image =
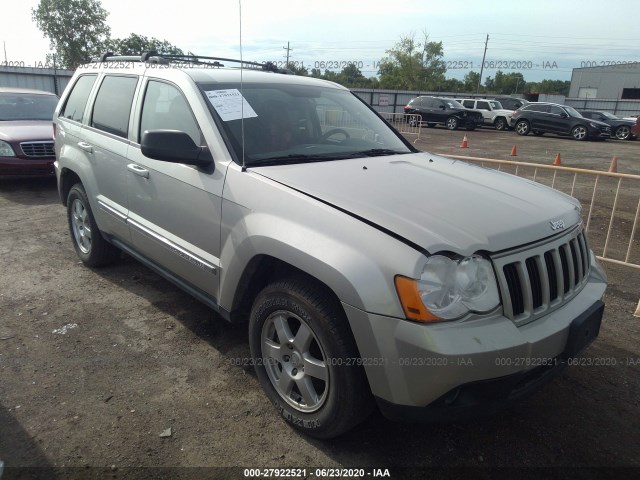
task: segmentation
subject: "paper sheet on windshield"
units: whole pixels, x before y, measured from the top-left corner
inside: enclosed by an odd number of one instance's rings
[[[243,96],[238,89],[226,89],[222,90],[214,90],[205,92],[212,105],[223,121],[237,120],[243,118],[250,118],[258,116],[251,106]]]

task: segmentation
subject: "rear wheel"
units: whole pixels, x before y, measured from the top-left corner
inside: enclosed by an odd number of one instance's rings
[[[517,134],[522,135],[528,135],[531,129],[529,123],[525,120],[521,120],[516,123],[515,128]]]
[[[455,130],[458,128],[459,124],[459,119],[454,116],[452,116],[447,119],[446,123],[446,127],[450,130]]]
[[[120,251],[114,246],[105,240],[98,228],[92,213],[86,193],[82,184],[78,183],[73,186],[70,190],[67,199],[67,215],[70,232],[74,247],[78,256],[85,265],[95,267],[106,265],[112,262],[118,258]]]
[[[338,302],[323,287],[314,281],[296,277],[275,282],[264,289],[255,300],[250,317],[249,333],[251,353],[258,378],[265,392],[280,414],[290,425],[307,434],[319,438],[332,438],[345,432],[363,420],[372,410],[373,402],[362,366],[356,365],[353,359],[359,356],[346,318]]]
[[[576,125],[571,131],[571,136],[576,140],[581,141],[586,139],[588,135],[587,129],[585,126],[581,125]]]
[[[631,135],[631,130],[628,126],[624,125],[622,125],[615,130],[615,137],[620,140],[629,140]]]

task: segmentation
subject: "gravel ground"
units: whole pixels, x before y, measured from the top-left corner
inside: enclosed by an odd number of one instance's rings
[[[541,391],[499,416],[462,423],[439,425],[409,425],[389,422],[376,413],[355,430],[336,440],[322,442],[304,437],[287,427],[264,396],[250,367],[239,365],[237,359],[248,356],[246,328],[229,325],[197,301],[125,255],[115,266],[92,270],[79,263],[69,239],[64,209],[58,202],[54,179],[0,179],[0,458],[5,464],[4,478],[245,478],[242,468],[308,468],[303,477],[323,476],[316,468],[364,468],[366,477],[376,473],[373,468],[389,469],[390,478],[468,477],[576,477],[637,478],[640,473],[640,381],[640,320],[632,315],[640,298],[640,269],[605,264],[610,283],[600,338],[585,352],[582,363],[569,369]],[[607,158],[620,149],[620,170],[640,171],[637,154],[640,142],[577,142],[545,136],[524,139],[519,159],[547,161],[560,149],[564,163],[582,163],[578,147],[592,152],[585,164],[607,168]],[[501,144],[507,156],[515,140],[522,141],[514,133],[483,130],[471,133],[469,155],[488,156]],[[431,128],[420,147],[451,154],[458,153],[462,133]]]

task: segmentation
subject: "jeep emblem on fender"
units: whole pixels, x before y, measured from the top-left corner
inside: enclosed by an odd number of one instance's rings
[[[565,227],[564,221],[562,220],[558,220],[556,221],[551,221],[550,223],[552,231],[553,230],[564,229]]]

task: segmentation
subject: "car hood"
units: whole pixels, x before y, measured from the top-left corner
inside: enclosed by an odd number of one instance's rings
[[[36,120],[32,121],[24,120],[19,121],[0,121],[0,140],[11,142],[33,141],[44,140],[53,140],[53,134],[52,121],[42,121]]]
[[[553,230],[551,222],[562,221],[566,230],[581,221],[579,201],[539,184],[497,171],[426,153],[418,153],[383,157],[252,168],[252,171],[325,202],[403,238],[429,252],[450,251],[466,256],[480,250],[496,252],[539,240],[559,233],[559,229]]]

